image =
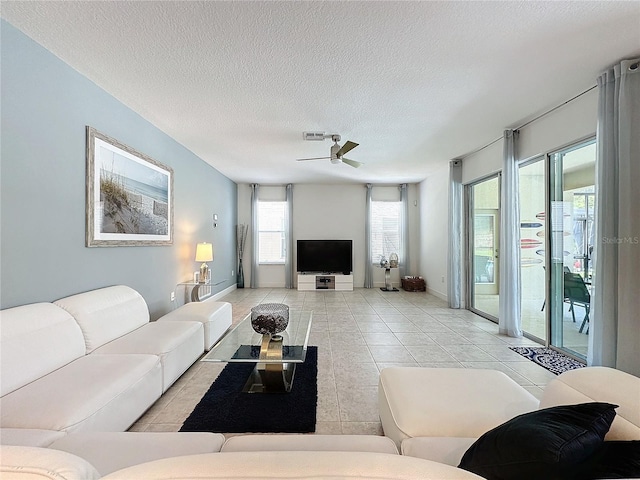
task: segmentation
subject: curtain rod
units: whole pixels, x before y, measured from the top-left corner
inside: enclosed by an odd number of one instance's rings
[[[519,126],[513,130],[519,130],[546,116],[551,113],[584,95],[597,87],[597,85],[595,85],[580,93],[566,101],[556,106]],[[468,157],[485,149],[499,141],[503,139],[502,136],[498,138],[479,148],[457,158],[458,159],[463,160]]]

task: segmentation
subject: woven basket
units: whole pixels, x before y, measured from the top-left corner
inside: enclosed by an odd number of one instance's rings
[[[405,277],[401,279],[402,288],[406,291],[410,291],[412,292],[419,291],[426,291],[426,285],[425,280],[421,277]]]

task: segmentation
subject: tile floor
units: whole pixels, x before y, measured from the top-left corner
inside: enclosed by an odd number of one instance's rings
[[[585,316],[585,310],[583,306],[577,305],[575,313],[576,320],[574,323],[569,304],[565,302],[563,306],[562,346],[578,355],[586,359],[588,348],[588,343],[589,339],[586,326],[582,333],[579,331]],[[522,327],[524,332],[535,336],[541,339],[546,338],[546,313],[541,307],[544,303],[544,299],[523,299],[522,304]],[[476,309],[497,317],[499,308],[499,295],[476,295]]]
[[[526,338],[517,339],[499,335],[497,325],[468,311],[449,309],[444,301],[427,293],[413,292],[383,292],[378,289],[357,289],[352,292],[301,292],[283,289],[238,289],[220,300],[232,302],[234,325],[245,317],[251,307],[260,303],[279,302],[314,312],[309,345],[318,345],[318,399],[316,432],[331,434],[382,434],[377,408],[377,386],[379,370],[389,366],[487,368],[501,370],[536,396],[540,396],[543,387],[554,375],[509,349],[509,345],[537,345]],[[226,364],[197,361],[132,427],[131,431],[178,431],[184,421]]]

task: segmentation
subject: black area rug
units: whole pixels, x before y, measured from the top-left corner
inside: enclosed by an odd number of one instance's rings
[[[184,423],[180,431],[230,433],[247,433],[251,432],[270,433],[306,433],[315,432],[317,398],[317,347],[309,345],[305,362],[297,365],[292,390],[288,393],[243,393],[242,389],[255,364],[251,363],[228,363],[221,373]]]
[[[566,371],[584,367],[585,365],[572,358],[554,350],[544,347],[509,347],[510,349],[557,375],[558,375]]]

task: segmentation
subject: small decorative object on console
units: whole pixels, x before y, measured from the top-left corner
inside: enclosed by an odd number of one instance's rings
[[[389,267],[392,268],[398,268],[398,255],[395,253],[391,253],[389,257]]]
[[[406,276],[401,279],[402,287],[405,291],[426,291],[426,285],[425,281],[422,277],[416,276]]]
[[[388,263],[386,258],[383,254],[382,256],[381,254],[379,264],[381,268],[385,268],[386,267]]]
[[[260,334],[269,334],[274,335],[283,331],[287,328],[289,319],[289,306],[285,304],[273,303],[266,303],[255,306],[251,310],[251,324],[253,329]]]

